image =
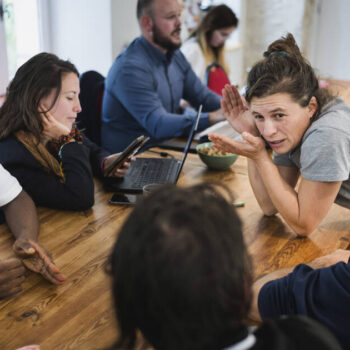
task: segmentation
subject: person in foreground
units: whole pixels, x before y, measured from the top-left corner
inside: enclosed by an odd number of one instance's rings
[[[101,145],[110,152],[120,152],[138,136],[145,135],[151,138],[147,144],[150,148],[161,141],[175,137],[183,136],[188,134],[196,116],[196,111],[190,108],[183,110],[180,106],[181,99],[185,99],[197,110],[202,103],[204,112],[200,120],[198,130],[202,130],[215,123],[224,119],[223,115],[220,109],[220,97],[204,86],[197,77],[182,53],[178,50],[181,45],[181,24],[180,20],[181,8],[178,0],[137,0],[137,16],[141,30],[141,36],[137,38],[117,57],[110,70],[105,81],[102,112]]]
[[[0,163],[13,175],[17,178],[24,189],[37,205],[58,209],[75,210],[84,210],[90,208],[94,203],[94,191],[93,174],[102,177],[104,170],[118,155],[111,155],[86,138],[75,125],[77,115],[81,110],[79,99],[79,82],[78,73],[74,65],[68,61],[61,60],[57,56],[47,53],[41,53],[34,56],[21,66],[16,73],[8,88],[5,102],[0,110]],[[123,168],[113,171],[111,175],[122,177],[131,163],[127,163]]]
[[[179,188],[173,185],[165,186],[145,197],[135,208],[122,227],[110,259],[113,282],[113,293],[117,319],[120,329],[120,336],[116,348],[135,349],[138,330],[155,349],[211,350],[233,349],[341,349],[336,340],[327,329],[314,321],[301,316],[296,316],[265,322],[257,329],[248,328],[244,322],[250,307],[252,294],[251,287],[251,263],[243,239],[241,222],[232,204],[232,198],[225,187],[212,184],[203,184],[187,188]]]
[[[326,90],[319,87],[318,80],[311,66],[301,54],[292,34],[288,34],[270,45],[264,54],[264,58],[255,64],[249,73],[245,101],[233,86],[225,86],[223,106],[226,117],[234,129],[242,134],[243,142],[213,134],[209,136],[215,147],[225,151],[239,154],[247,157],[250,182],[257,200],[265,215],[274,215],[277,211],[292,229],[299,235],[310,235],[326,215],[334,202],[350,209],[350,107],[340,98],[335,98]],[[274,155],[272,160],[266,148],[266,143],[272,148]],[[298,189],[294,188],[301,177]]]
[[[37,241],[39,229],[39,225],[35,205],[27,193],[23,191],[18,181],[5,170],[0,163],[0,210],[3,211],[7,223],[16,240],[12,248],[19,258],[0,259],[0,299],[10,297],[18,293],[22,290],[21,286],[25,279],[25,270],[24,266],[33,271],[42,274],[44,278],[55,284],[60,284],[67,280],[65,276],[59,272],[58,268],[54,264],[50,255]]]
[[[285,268],[271,273],[264,276],[254,283],[253,288],[253,301],[250,316],[253,319],[259,321],[267,319],[279,317],[282,315],[292,315],[299,314],[307,316],[317,320],[321,322],[336,335],[344,349],[350,349],[350,333],[349,331],[350,319],[349,307],[350,303],[350,264],[349,260],[350,254],[349,250],[338,249],[332,253],[318,258],[306,264],[302,264],[295,267]]]
[[[224,50],[226,41],[230,35],[238,26],[238,20],[234,12],[227,5],[222,4],[210,8],[208,12],[203,18],[196,29],[191,33],[188,40],[181,46],[181,50],[190,63],[193,70],[200,79],[204,81],[206,69],[208,65],[214,62],[219,63],[224,69],[227,75],[229,73],[229,69],[225,59]]]

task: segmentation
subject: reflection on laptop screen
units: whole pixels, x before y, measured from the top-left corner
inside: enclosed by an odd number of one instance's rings
[[[195,134],[198,128],[199,121],[202,109],[202,105],[200,105],[196,118],[194,122],[189,136],[185,147],[184,150],[180,166],[179,167],[177,173],[176,178],[177,180],[181,171],[186,158],[190,147],[193,140]]]

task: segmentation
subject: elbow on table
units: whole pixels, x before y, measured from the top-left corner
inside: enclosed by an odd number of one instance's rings
[[[74,203],[75,209],[72,210],[80,210],[78,211],[86,210],[90,209],[94,204],[94,196],[93,194],[89,196],[88,195],[84,196],[82,196]]]
[[[306,229],[301,228],[299,229],[294,229],[294,232],[298,235],[296,236],[303,237],[308,237],[314,230],[313,228],[312,230]]]
[[[71,197],[72,198],[66,202],[65,205],[64,209],[68,210],[81,211],[87,210],[91,208],[94,204],[94,192],[86,191],[86,192],[78,194],[77,196],[77,194]]]
[[[317,225],[308,223],[304,223],[306,224],[300,225],[293,227],[294,232],[299,236],[302,237],[306,237],[310,235],[317,227]]]
[[[269,217],[273,216],[279,212],[273,207],[269,207],[271,208],[261,208],[263,212],[264,215]]]

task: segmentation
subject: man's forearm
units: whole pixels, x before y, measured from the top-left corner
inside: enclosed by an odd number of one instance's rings
[[[269,282],[286,276],[294,270],[295,266],[281,269],[268,274],[264,276],[259,279],[254,283],[252,288],[253,292],[253,297],[251,309],[249,315],[250,318],[257,321],[261,321],[261,319],[258,308],[258,297],[261,290],[264,285]],[[333,252],[323,256],[317,258],[307,263],[305,263],[314,270],[322,268],[327,268],[341,262],[345,263],[349,263],[350,259],[350,250],[338,249]]]
[[[39,229],[39,223],[36,208],[34,203],[25,191],[22,190],[18,196],[13,200],[5,206],[3,208],[8,226],[16,239],[31,239],[35,241],[37,240]]]

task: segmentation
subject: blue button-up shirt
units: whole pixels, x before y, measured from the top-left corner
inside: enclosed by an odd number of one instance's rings
[[[188,62],[179,50],[172,53],[164,54],[141,36],[131,43],[128,48],[119,55],[113,64],[106,79],[102,110],[102,124],[101,137],[102,147],[111,152],[120,152],[134,139],[142,134],[152,138],[146,146],[152,146],[166,139],[183,136],[189,133],[197,113],[192,109],[187,109],[182,113],[179,100],[184,99],[190,102],[193,107],[197,108],[203,103],[203,112],[210,112],[220,108],[220,97],[204,86],[192,70]],[[199,123],[199,130],[205,129],[208,125],[208,113],[203,113]]]

